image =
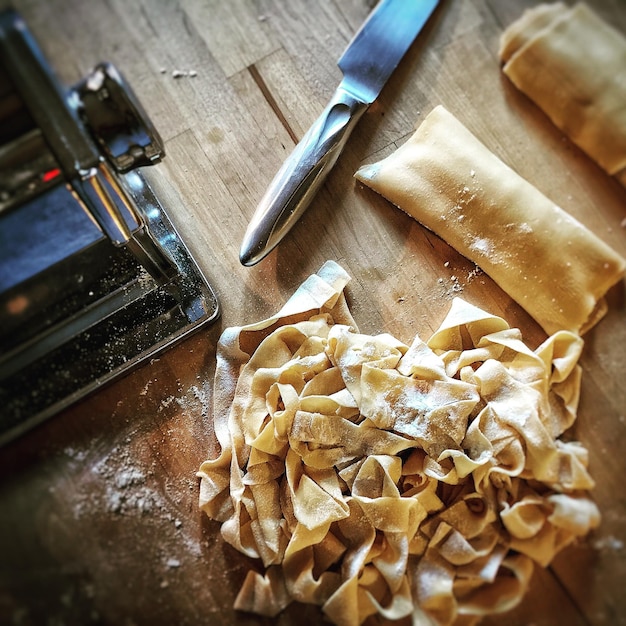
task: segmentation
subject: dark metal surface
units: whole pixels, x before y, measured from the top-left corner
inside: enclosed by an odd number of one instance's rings
[[[11,11],[0,14],[0,241],[0,443],[5,442],[159,352],[220,314],[217,299],[138,167],[157,163],[164,154],[161,140],[129,86],[114,67],[104,62],[74,88],[65,91],[55,78],[19,15]]]
[[[119,172],[125,172],[135,168],[154,164],[161,160],[165,152],[161,138],[149,119],[138,100],[117,69],[111,63],[101,63],[83,80],[73,87],[80,99],[83,115],[94,138],[107,158]]]
[[[0,294],[0,443],[3,443],[123,374],[205,324],[215,321],[220,313],[217,298],[197,266],[150,188],[139,172],[131,172],[124,178],[124,186],[145,219],[147,229],[173,261],[178,270],[176,278],[163,285],[155,282],[127,249],[113,246],[107,238],[101,236],[81,250],[41,270],[37,274]]]

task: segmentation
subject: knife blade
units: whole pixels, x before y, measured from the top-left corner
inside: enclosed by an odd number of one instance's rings
[[[290,230],[308,206],[337,160],[357,122],[369,106],[378,96],[389,77],[429,18],[440,0],[381,0],[355,35],[337,63],[344,76],[326,108],[300,141],[278,172],[258,205],[245,233],[240,252],[240,262],[246,266],[255,265],[274,249]]]

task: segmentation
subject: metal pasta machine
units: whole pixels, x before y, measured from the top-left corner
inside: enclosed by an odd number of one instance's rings
[[[165,156],[161,139],[127,83],[112,64],[99,64],[86,78],[68,89],[59,83],[20,15],[9,9],[0,14],[0,443],[6,442],[33,425],[49,417],[219,316],[218,300],[143,175],[142,168],[158,163]]]

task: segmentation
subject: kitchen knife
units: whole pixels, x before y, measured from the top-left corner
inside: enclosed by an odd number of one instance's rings
[[[378,96],[387,80],[438,4],[438,0],[381,0],[357,33],[337,63],[344,77],[325,110],[300,141],[276,175],[259,204],[246,231],[240,252],[240,262],[246,266],[251,266],[263,259],[285,236],[305,210],[337,160],[352,130],[363,113]]]

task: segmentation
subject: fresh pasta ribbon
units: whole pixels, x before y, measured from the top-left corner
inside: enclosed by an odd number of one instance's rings
[[[316,604],[338,626],[358,626],[373,614],[391,620],[412,616],[415,624],[471,624],[484,615],[509,610],[524,597],[535,562],[544,567],[564,547],[599,524],[599,512],[586,493],[594,485],[587,471],[587,451],[579,444],[558,439],[574,421],[580,380],[578,361],[583,341],[573,333],[560,331],[535,350],[526,347],[519,332],[501,320],[457,298],[440,328],[426,342],[417,337],[410,346],[387,334],[370,336],[359,333],[342,293],[349,277],[337,263],[327,262],[315,277],[306,281],[277,316],[255,324],[225,331],[218,347],[214,416],[220,454],[200,466],[200,508],[221,523],[222,537],[246,556],[260,560],[264,572],[250,571],[240,590],[234,608],[274,617],[292,601]]]

